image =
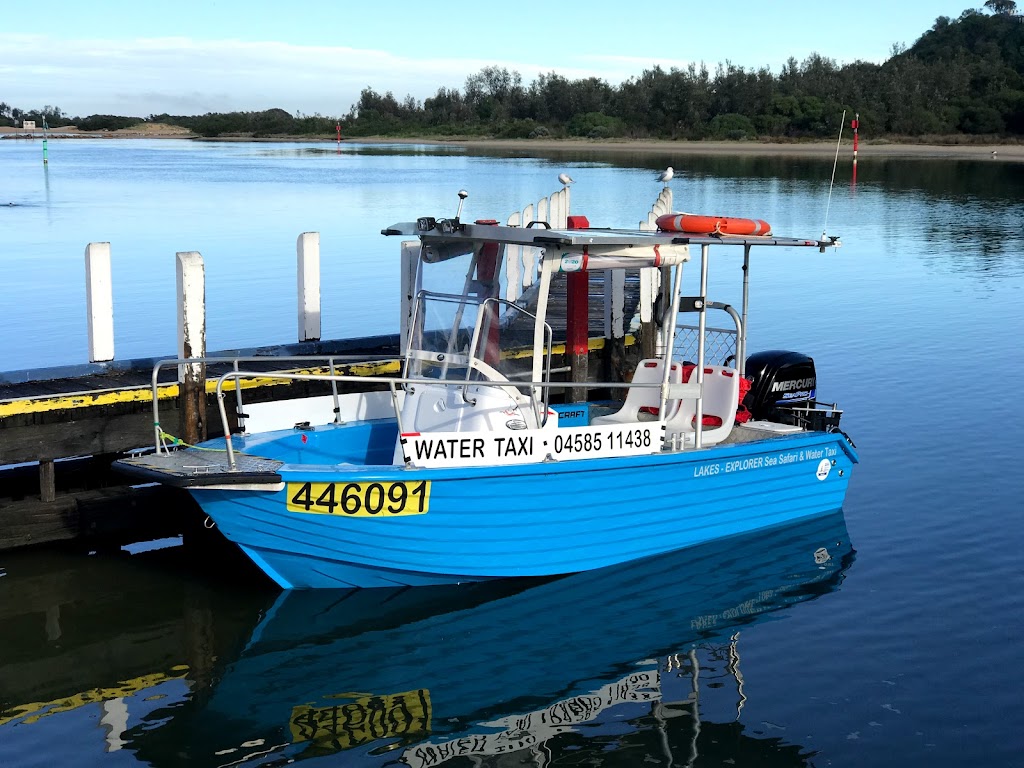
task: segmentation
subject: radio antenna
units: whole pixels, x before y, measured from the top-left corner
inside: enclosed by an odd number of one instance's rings
[[[838,140],[835,154],[835,158],[829,190],[826,208],[822,239],[824,242],[827,232],[827,225],[831,200],[838,160],[838,156],[840,148],[842,135],[845,122],[845,118],[846,110],[844,109],[841,120]]]

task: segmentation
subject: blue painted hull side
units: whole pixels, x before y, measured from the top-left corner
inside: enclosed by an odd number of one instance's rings
[[[195,489],[192,493],[228,539],[234,541],[283,588],[360,587],[454,583],[515,576],[541,576],[590,570],[646,557],[737,534],[841,510],[855,454],[841,434],[803,433],[768,440],[672,454],[502,467],[408,470],[402,467],[284,466],[280,472],[286,482],[432,481],[428,514],[379,519],[288,512],[286,490],[275,493]],[[824,480],[816,474],[822,455],[835,462]]]

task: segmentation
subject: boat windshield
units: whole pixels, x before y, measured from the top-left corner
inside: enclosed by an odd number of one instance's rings
[[[537,321],[536,316],[517,304],[496,298],[434,293],[423,291],[418,295],[407,353],[407,376],[414,378],[431,378],[460,382],[483,379],[493,380],[532,381],[534,327]],[[544,370],[550,357],[551,339],[550,328],[545,328]]]
[[[438,264],[421,263],[420,284],[429,288],[418,291],[406,350],[406,375],[412,378],[429,378],[461,382],[484,379],[494,381],[532,381],[534,372],[533,344],[537,317],[521,304],[499,298],[502,291],[500,262],[503,255],[499,250],[492,259],[493,267],[481,268],[479,254],[472,254],[460,278],[452,262]],[[538,353],[542,356],[540,370],[546,371],[551,349],[551,331],[545,324],[545,345]],[[434,288],[444,285],[450,287],[461,282],[462,293],[445,292]],[[440,281],[434,272],[445,272]],[[528,394],[528,388],[522,387],[522,394]]]

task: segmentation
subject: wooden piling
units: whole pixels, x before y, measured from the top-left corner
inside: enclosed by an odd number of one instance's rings
[[[179,359],[206,357],[205,301],[205,269],[201,254],[197,252],[177,252],[176,259]],[[181,384],[181,437],[187,443],[194,444],[205,440],[207,435],[205,407],[205,364],[191,363],[179,366],[179,380]]]
[[[319,341],[321,337],[321,289],[320,266],[320,236],[318,232],[305,232],[298,237],[296,246],[297,250],[298,329],[298,341]]]
[[[604,360],[606,381],[624,381],[626,373],[625,368],[626,351],[624,306],[625,302],[625,270],[621,269],[604,270],[604,291],[605,349]]]
[[[39,462],[39,478],[40,500],[45,503],[50,503],[56,501],[56,488],[55,465],[54,461],[50,460],[43,460]]]
[[[88,244],[85,250],[86,288],[88,331],[89,357],[90,362],[104,362],[113,360],[114,354],[113,309],[111,271],[111,251],[109,242],[95,242]]]
[[[586,384],[589,380],[589,272],[581,271],[567,273],[566,338],[566,354],[570,368],[570,380],[575,384]],[[567,229],[583,229],[589,227],[589,222],[585,216],[568,216],[567,221]],[[570,388],[570,402],[585,402],[589,392],[583,385]]]
[[[498,298],[500,289],[500,267],[503,255],[500,246],[496,243],[485,243],[478,252],[476,266],[476,279],[482,286],[486,286],[486,295],[480,298]],[[484,308],[482,328],[484,342],[483,359],[485,363],[495,368],[499,367],[501,358],[500,339],[500,326],[498,306],[493,303],[487,303]],[[475,224],[496,224],[496,220],[476,220]]]

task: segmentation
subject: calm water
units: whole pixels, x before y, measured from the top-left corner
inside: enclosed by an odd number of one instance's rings
[[[828,229],[844,237],[838,253],[768,253],[753,262],[751,349],[792,348],[815,356],[822,396],[840,401],[863,462],[854,473],[844,513],[774,534],[729,541],[638,567],[536,583],[392,593],[276,595],[246,565],[178,549],[134,555],[0,554],[0,766],[154,765],[159,766],[279,765],[300,758],[322,766],[557,766],[602,765],[1024,766],[1024,524],[1024,478],[1014,458],[1021,434],[1015,374],[1024,368],[1024,168],[999,163],[875,161],[866,156],[855,188],[839,173]],[[174,142],[51,142],[49,172],[41,170],[39,144],[2,141],[0,218],[6,286],[0,297],[6,332],[0,342],[5,370],[85,361],[83,249],[91,239],[113,243],[118,357],[164,354],[174,347],[174,251],[199,249],[207,259],[211,348],[294,340],[294,238],[305,229],[322,232],[325,337],[396,329],[397,252],[376,233],[387,224],[425,214],[454,213],[457,188],[469,189],[468,217],[499,217],[554,190],[558,171],[574,175],[573,208],[598,225],[638,222],[658,190],[651,170],[671,164],[682,171],[674,186],[677,209],[764,217],[780,234],[817,235],[822,229],[830,162],[646,157],[553,156],[548,159],[472,156],[435,148],[347,147],[343,154],[295,145],[197,145]],[[738,278],[728,263],[713,279],[713,298],[736,302]]]

